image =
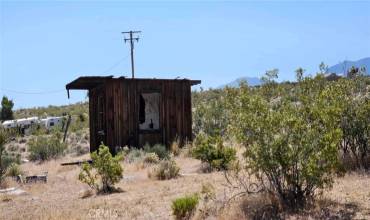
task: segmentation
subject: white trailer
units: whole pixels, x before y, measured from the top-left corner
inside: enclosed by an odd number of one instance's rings
[[[38,124],[39,122],[39,118],[37,117],[31,117],[27,118],[19,119],[16,120],[17,126],[21,127],[22,128],[27,128],[34,124]]]
[[[48,118],[41,119],[41,126],[42,124],[45,128],[49,129],[62,123],[63,119],[63,117],[46,117]]]
[[[3,128],[13,128],[17,127],[17,123],[16,120],[7,120],[3,122],[2,125]]]
[[[36,125],[40,123],[39,118],[37,117],[31,117],[29,118],[25,118],[13,120],[9,120],[5,121],[2,123],[2,127],[6,129],[17,128],[23,134],[28,134],[29,129],[32,125]]]

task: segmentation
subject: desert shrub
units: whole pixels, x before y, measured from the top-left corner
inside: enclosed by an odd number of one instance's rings
[[[4,153],[5,155],[5,146],[4,146],[6,142],[6,137],[3,131],[1,129],[0,132],[0,186],[3,181],[6,171],[8,165],[4,163],[3,158]]]
[[[92,164],[87,163],[83,164],[82,169],[79,175],[79,180],[89,185],[93,189],[99,192],[109,193],[115,191],[114,184],[119,182],[122,177],[123,169],[120,163],[122,159],[122,155],[119,154],[113,157],[110,152],[108,147],[102,144],[100,146],[98,151],[91,153],[91,159],[93,160]]]
[[[86,128],[88,128],[88,115],[85,113],[79,113],[78,115],[71,118],[70,126],[69,130],[72,132],[78,132],[84,130]]]
[[[166,146],[160,144],[156,144],[153,146],[151,146],[147,144],[144,147],[144,151],[150,153],[156,153],[160,159],[168,159],[170,155],[169,156],[169,152],[166,147]]]
[[[192,157],[193,142],[186,141],[184,145],[180,150],[179,156],[182,157]]]
[[[341,127],[343,134],[343,138],[340,143],[340,147],[343,158],[343,164],[346,169],[370,169],[370,101],[366,99],[360,99],[352,100],[350,104],[347,105],[345,110],[341,119]],[[353,161],[353,166],[350,165],[351,161]]]
[[[21,175],[22,173],[22,171],[19,165],[18,164],[13,162],[7,169],[7,176],[15,177]]]
[[[180,153],[180,143],[181,145],[180,140],[181,142],[180,138],[176,137],[174,141],[171,143],[170,148],[171,153],[175,156],[178,156]]]
[[[149,173],[149,177],[151,177],[155,178],[159,180],[166,180],[170,179],[175,178],[179,175],[180,168],[179,168],[174,160],[162,160],[157,167],[153,168],[154,169],[150,172]]]
[[[8,150],[10,151],[14,151],[12,152],[17,151],[19,150],[19,146],[18,145],[14,145],[12,144],[8,146]]]
[[[49,133],[48,129],[44,126],[40,126],[39,124],[35,124],[31,126],[28,129],[28,134],[38,136],[44,135]]]
[[[243,87],[238,90],[230,90],[228,96],[228,108],[232,110],[232,123],[229,127],[234,136],[245,146],[246,151],[244,155],[246,162],[246,168],[257,177],[260,182],[270,194],[276,196],[284,207],[296,209],[305,206],[314,196],[317,190],[332,186],[334,176],[338,170],[339,163],[337,153],[337,147],[341,138],[341,131],[339,127],[340,117],[343,107],[343,98],[346,91],[343,86],[335,83],[328,84],[321,75],[314,79],[308,78],[303,79],[291,94],[281,93],[279,102],[271,104],[271,97],[259,94],[248,87]],[[276,94],[281,90],[279,84],[272,87],[263,88],[269,94]],[[268,92],[272,89],[273,93]]]
[[[11,134],[10,134],[5,131],[1,129],[0,130],[0,186],[1,186],[3,182],[8,169],[11,164],[16,163],[20,164],[20,154],[10,153],[7,152],[4,145],[8,142]]]
[[[18,142],[18,143],[23,144],[21,143],[26,143],[27,141],[28,140],[24,138],[20,138]]]
[[[203,135],[199,135],[195,142],[195,146],[192,152],[193,156],[197,159],[201,160],[202,162],[208,164],[211,169],[222,170],[227,170],[236,159],[236,150],[232,148],[224,146],[221,137],[207,137]]]
[[[138,162],[142,161],[145,156],[146,153],[143,150],[135,148],[134,148],[127,150],[123,150],[124,154],[126,154],[125,159],[128,163]]]
[[[18,153],[3,151],[2,156],[2,164],[5,169],[11,165],[13,163],[20,164],[21,160],[21,155]]]
[[[201,194],[203,194],[206,200],[213,199],[216,197],[216,194],[214,186],[210,183],[203,183],[202,186],[201,190]]]
[[[204,133],[211,136],[220,135],[224,134],[226,130],[228,122],[228,115],[225,109],[224,100],[224,96],[225,94],[223,89],[211,89],[208,91],[201,91],[199,92],[195,91],[192,93],[193,115],[193,132],[196,134],[200,133]]]
[[[197,194],[193,194],[195,195],[190,195],[178,198],[172,201],[172,206],[171,206],[173,213],[174,216],[175,214],[176,219],[190,219],[196,210],[196,208],[199,202],[199,198]]]
[[[61,137],[60,133],[55,133],[49,137],[43,136],[36,137],[31,139],[29,143],[29,153],[30,151],[29,159],[33,161],[39,160],[42,161],[48,160],[54,158],[56,158],[62,155],[63,155],[64,151],[66,150],[67,146],[66,144],[61,142]]]
[[[78,115],[82,113],[88,115],[88,112],[89,106],[88,102],[79,102],[77,103],[68,105],[60,106],[54,106],[50,105],[46,107],[39,107],[23,109],[17,109],[14,113],[15,118],[22,118],[34,116],[42,117],[53,116],[59,116],[66,115],[66,111],[67,112],[71,115]]]
[[[160,160],[157,154],[155,153],[146,153],[146,154],[143,161],[144,161],[144,163],[154,164],[159,163]]]
[[[89,151],[90,151],[88,146],[83,146],[79,144],[78,144],[72,149],[77,156],[79,156],[89,153]]]

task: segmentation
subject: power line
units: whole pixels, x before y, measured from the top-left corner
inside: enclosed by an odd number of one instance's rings
[[[103,75],[109,72],[115,68],[129,57],[129,53],[128,55],[124,57],[119,60],[114,64],[106,70],[104,71],[102,75]]]
[[[0,90],[7,92],[16,93],[16,94],[33,95],[39,95],[50,94],[54,94],[58,93],[65,92],[65,89],[54,90],[46,91],[22,91],[10,89],[4,88],[0,88]],[[122,58],[115,63],[102,73],[102,75],[103,75],[112,70],[115,68],[129,57],[129,53],[128,55]]]
[[[122,32],[122,34],[129,34],[129,38],[124,38],[124,42],[128,41],[130,42],[131,56],[131,66],[132,74],[132,78],[134,78],[134,57],[133,53],[134,55],[133,49],[134,51],[134,41],[138,42],[140,38],[138,37],[133,37],[133,34],[138,34],[142,32],[140,31],[130,31],[126,32]]]
[[[20,94],[38,95],[45,94],[51,94],[60,93],[65,91],[65,89],[58,90],[44,91],[20,91],[9,89],[4,88],[0,88],[3,91],[15,93]]]

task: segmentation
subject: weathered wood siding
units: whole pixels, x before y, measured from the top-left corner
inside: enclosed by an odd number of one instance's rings
[[[96,150],[102,138],[99,138],[98,131],[98,95],[104,95],[105,99],[105,124],[106,128],[105,135],[105,144],[109,146],[114,153],[115,148],[127,145],[138,147],[142,147],[143,144],[147,142],[151,144],[157,143],[161,143],[168,146],[178,137],[182,143],[185,140],[191,140],[192,135],[191,96],[191,86],[189,80],[137,80],[113,79],[108,81],[103,85],[101,90],[97,89],[90,90],[89,95],[90,101],[89,105],[90,113],[90,137],[91,151]],[[147,132],[139,130],[139,95],[146,92],[157,92],[161,93],[159,107],[159,131],[155,132]]]

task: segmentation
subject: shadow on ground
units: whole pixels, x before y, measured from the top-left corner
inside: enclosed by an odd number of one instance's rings
[[[361,210],[357,204],[353,203],[346,203],[344,204],[329,200],[320,200],[310,207],[304,210],[299,211],[295,213],[283,211],[278,207],[272,204],[266,196],[253,196],[252,198],[247,198],[241,203],[241,207],[246,218],[249,219],[258,219],[263,220],[272,219],[276,220],[285,219],[305,219],[340,220],[350,220],[355,218],[357,212],[361,212],[365,214],[366,210]]]

